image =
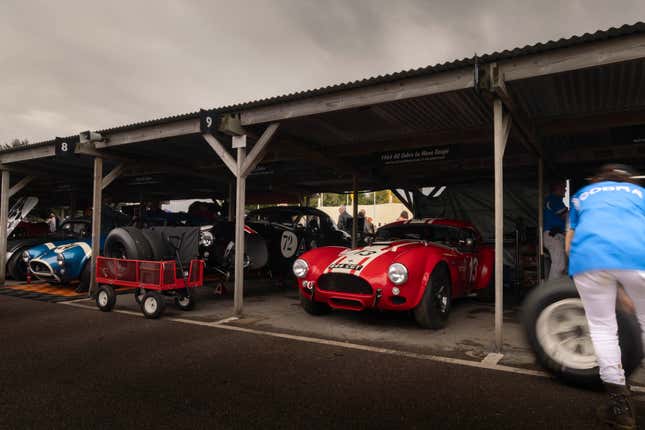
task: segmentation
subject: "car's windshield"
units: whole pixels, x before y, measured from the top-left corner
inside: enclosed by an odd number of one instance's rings
[[[458,243],[459,237],[459,230],[453,227],[441,225],[423,224],[401,224],[399,225],[387,226],[382,228],[377,231],[375,242],[389,242],[397,240],[419,240],[438,243],[450,246],[454,246]]]
[[[248,221],[265,222],[272,222],[287,225],[294,225],[300,220],[301,216],[299,213],[282,211],[263,211],[259,212],[251,212],[248,216]]]

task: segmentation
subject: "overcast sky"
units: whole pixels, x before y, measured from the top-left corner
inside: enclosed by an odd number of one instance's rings
[[[446,0],[332,0],[124,1],[53,1],[1,0],[0,5],[0,144],[17,137],[37,141],[166,116],[241,102],[412,68],[519,46],[645,20],[645,0],[484,1]]]

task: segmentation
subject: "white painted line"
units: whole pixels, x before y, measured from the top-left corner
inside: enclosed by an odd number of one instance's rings
[[[238,317],[232,317],[214,322],[204,322],[181,318],[168,317],[163,319],[180,323],[204,326],[212,328],[239,332],[309,343],[384,354],[429,361],[497,371],[522,375],[551,378],[552,376],[546,372],[497,364],[504,354],[489,353],[481,362],[455,358],[445,357],[427,354],[417,353],[339,341],[267,331],[229,325],[225,322],[235,321]],[[60,304],[99,311],[95,307],[68,302],[60,302]],[[124,310],[113,310],[112,312],[142,317],[142,313]],[[645,387],[637,386],[631,386],[631,391],[645,393]]]
[[[489,353],[481,362],[482,365],[489,366],[496,366],[499,362],[504,356],[504,354],[498,353]]]
[[[89,297],[85,297],[83,298],[72,300],[59,302],[59,303],[64,304],[69,304],[81,302],[86,301],[92,299]]]
[[[239,317],[231,316],[233,317],[225,318],[214,323],[215,325],[224,324],[238,320],[239,320]]]
[[[64,302],[60,302],[56,303],[59,304],[74,307],[84,308],[88,309],[99,310],[95,307],[79,304],[79,301],[65,301]]]
[[[515,368],[501,365],[482,365],[480,362],[454,358],[403,351],[391,349],[331,340],[272,332],[227,325],[214,325],[215,328],[234,331],[279,338],[343,348],[405,357],[444,363],[479,368],[496,370],[511,373],[543,377],[551,377],[547,373],[528,369]]]
[[[125,310],[114,310],[110,311],[113,312],[123,314],[136,316],[140,317],[144,317],[144,315],[140,312],[131,311]],[[96,310],[98,310],[97,308]]]
[[[216,322],[207,322],[191,320],[185,319],[183,318],[165,317],[164,320],[168,320],[181,323],[190,324],[208,327],[213,327],[218,323]]]

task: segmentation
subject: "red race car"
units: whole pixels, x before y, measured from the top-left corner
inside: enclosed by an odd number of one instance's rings
[[[378,230],[375,240],[371,245],[355,249],[330,246],[309,250],[293,263],[293,271],[298,280],[302,306],[309,314],[320,315],[333,308],[358,311],[370,308],[383,310],[404,311],[412,310],[417,323],[424,328],[438,329],[445,325],[450,311],[452,299],[490,288],[494,261],[494,248],[483,244],[479,233],[471,223],[444,219],[422,219],[391,223]]]

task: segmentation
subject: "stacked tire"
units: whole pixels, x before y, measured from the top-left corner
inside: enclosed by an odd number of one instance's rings
[[[159,233],[149,230],[143,230],[132,227],[122,227],[111,230],[105,241],[103,253],[105,257],[112,258],[147,260],[159,260],[163,255],[163,241]]]
[[[169,250],[160,232],[149,229],[138,229],[134,227],[124,227],[113,229],[107,236],[104,246],[104,256],[110,258],[137,260],[160,261],[175,258],[170,256]],[[134,293],[135,300],[140,306],[145,317],[152,319],[157,318],[163,313],[165,306],[165,300],[163,295],[157,291],[137,289]],[[116,301],[112,286],[100,286],[97,298],[97,304],[101,310],[108,311],[112,309]],[[121,265],[117,262],[113,267],[107,266],[107,270],[112,270],[116,272],[107,274],[115,277],[117,270],[119,278],[134,278],[136,268],[131,265]],[[194,297],[188,291],[175,297],[175,303],[180,310],[191,310],[194,306]]]

